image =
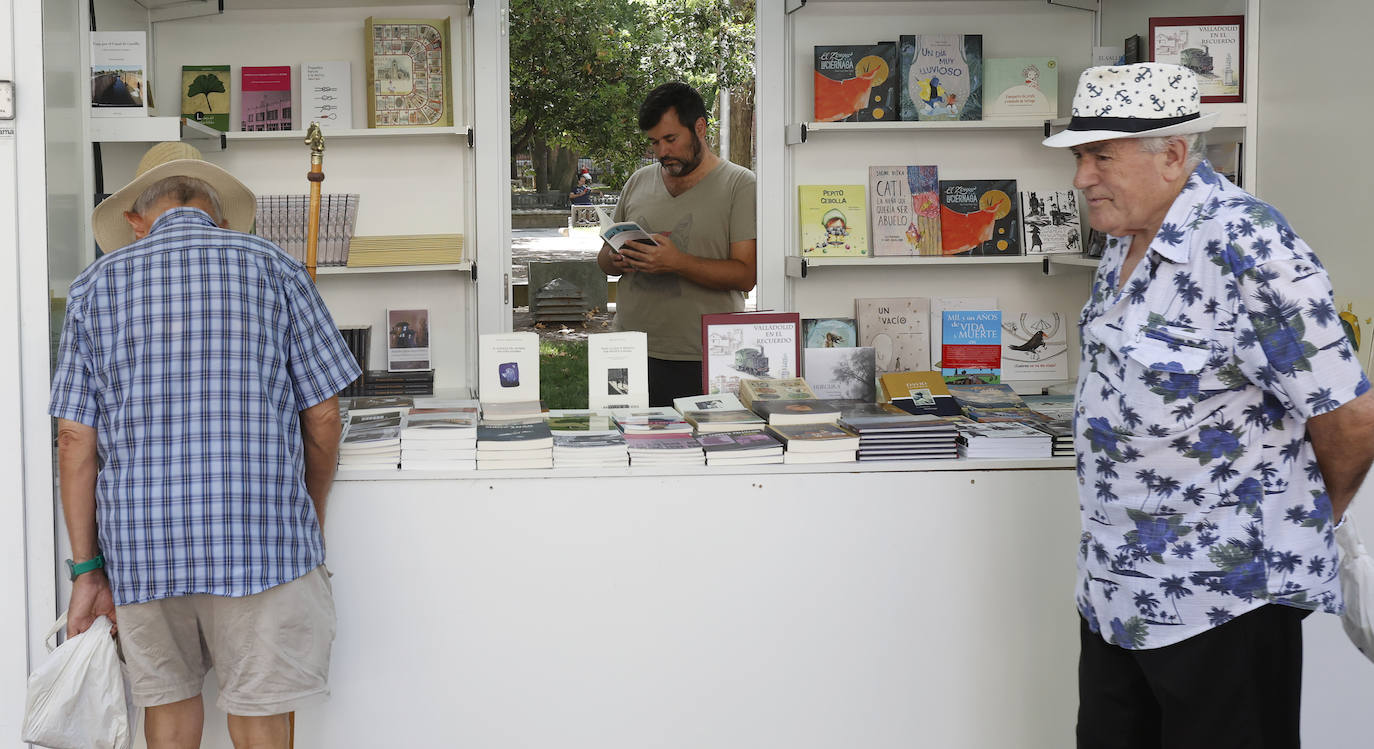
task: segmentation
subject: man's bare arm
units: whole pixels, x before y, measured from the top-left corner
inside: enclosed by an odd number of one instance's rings
[[[75,421],[59,418],[57,435],[60,491],[63,512],[74,562],[84,562],[99,554],[95,491],[99,466],[96,429]],[[67,636],[78,634],[87,630],[98,616],[105,615],[115,622],[115,613],[108,579],[102,569],[83,574],[74,581],[68,609]]]
[[[339,441],[342,427],[340,421],[337,396],[323,401],[300,412],[300,423],[305,452],[305,479],[307,490],[312,500],[321,530],[324,526],[327,498],[337,466]]]
[[[1340,520],[1353,499],[1374,459],[1374,390],[1364,394],[1330,412],[1313,417],[1307,421],[1307,433],[1312,445],[1332,504],[1334,519]]]

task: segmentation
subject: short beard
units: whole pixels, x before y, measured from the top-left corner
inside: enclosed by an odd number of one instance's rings
[[[693,133],[692,148],[690,160],[677,162],[678,166],[672,167],[665,164],[660,160],[661,167],[671,176],[677,178],[686,176],[693,172],[702,162],[703,145],[701,139]]]

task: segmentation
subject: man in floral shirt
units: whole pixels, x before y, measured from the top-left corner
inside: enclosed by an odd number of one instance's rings
[[[1342,609],[1334,531],[1374,457],[1374,396],[1338,321],[1329,278],[1315,255],[1275,209],[1218,175],[1204,158],[1201,137],[1217,115],[1200,115],[1196,76],[1178,65],[1145,64],[1087,69],[1080,78],[1069,128],[1045,140],[1045,145],[1071,148],[1077,163],[1075,183],[1088,201],[1090,224],[1109,238],[1080,322],[1082,345],[1075,430],[1083,532],[1078,551],[1077,604],[1081,617],[1079,747],[1298,747],[1303,618],[1314,609],[1337,613]]]

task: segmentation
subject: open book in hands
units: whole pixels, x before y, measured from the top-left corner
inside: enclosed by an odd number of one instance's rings
[[[635,222],[631,221],[610,224],[602,230],[601,237],[611,248],[612,252],[619,253],[626,242],[633,241],[639,241],[657,245],[648,232]]]

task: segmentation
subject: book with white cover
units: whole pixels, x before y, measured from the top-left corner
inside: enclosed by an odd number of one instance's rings
[[[323,130],[352,128],[351,71],[349,61],[330,61],[326,62],[305,62],[301,64],[301,95],[304,114],[302,130],[311,122],[317,122]]]
[[[1068,379],[1067,323],[1063,314],[1056,312],[1018,312],[1003,314],[1001,323],[1002,331],[1002,381],[1055,381]]]
[[[930,316],[931,300],[923,297],[900,298],[858,298],[854,300],[859,346],[873,348],[877,373],[884,374],[921,368],[930,356],[933,324]]]
[[[937,372],[941,370],[943,335],[943,312],[947,310],[993,310],[998,309],[996,297],[931,297],[929,307],[930,319],[930,369]]]
[[[533,332],[500,334],[481,334],[479,341],[479,396],[482,403],[506,403],[538,401],[540,397],[538,335]]]
[[[647,366],[647,335],[638,331],[592,334],[587,336],[588,356],[588,380],[589,408],[647,408],[649,404]]]
[[[146,117],[148,113],[147,91],[148,87],[147,34],[143,31],[91,31],[90,36],[90,108],[92,117]]]

